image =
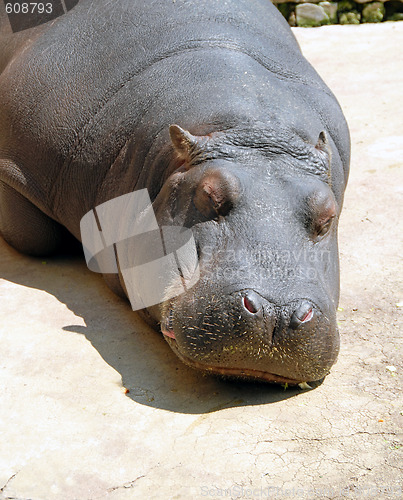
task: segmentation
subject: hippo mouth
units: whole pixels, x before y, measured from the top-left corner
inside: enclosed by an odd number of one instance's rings
[[[177,347],[175,339],[168,337],[166,339],[174,351],[181,360],[182,362],[191,367],[209,374],[224,377],[256,381],[262,381],[271,383],[286,384],[293,386],[305,383],[301,380],[294,380],[278,375],[262,371],[251,369],[243,369],[226,367],[222,367],[206,365],[188,358],[181,353]]]
[[[171,307],[170,306],[168,314],[164,323],[165,324],[161,324],[161,330],[164,336],[172,339],[176,341],[175,336],[175,334],[173,328],[173,308]]]
[[[213,375],[217,375],[223,377],[233,378],[256,381],[262,381],[272,383],[287,384],[291,386],[303,384],[307,381],[295,380],[260,370],[225,367],[207,365],[191,359],[181,353],[178,347],[173,328],[173,310],[171,307],[165,321],[160,327],[165,339],[175,353],[181,360],[185,364],[200,371]]]

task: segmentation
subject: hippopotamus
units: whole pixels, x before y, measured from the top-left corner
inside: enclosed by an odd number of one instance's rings
[[[86,214],[102,204],[140,190],[147,190],[158,226],[183,228],[192,234],[197,252],[198,279],[181,293],[143,309],[140,314],[160,331],[179,359],[198,370],[224,377],[259,380],[290,385],[323,380],[338,357],[339,339],[336,317],[339,295],[339,268],[337,228],[348,176],[350,147],[348,126],[336,98],[306,59],[285,19],[268,0],[163,0],[137,1],[81,0],[68,12],[48,22],[13,33],[2,3],[0,7],[0,233],[11,246],[28,255],[43,256],[63,250],[82,238],[80,224]],[[120,268],[103,274],[108,285],[119,295],[128,296]],[[177,278],[165,282],[166,289],[178,287]]]

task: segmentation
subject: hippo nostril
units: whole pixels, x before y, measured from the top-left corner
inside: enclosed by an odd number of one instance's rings
[[[243,300],[243,305],[250,313],[254,314],[258,312],[259,308],[254,300],[249,296],[245,295],[242,300]]]
[[[303,323],[307,322],[311,320],[313,316],[313,313],[312,308],[310,308],[307,313],[302,317],[304,318],[300,318],[301,322],[302,323]]]
[[[308,301],[304,301],[294,312],[291,318],[290,324],[290,328],[297,329],[301,325],[308,322],[313,318],[314,314],[312,305]]]

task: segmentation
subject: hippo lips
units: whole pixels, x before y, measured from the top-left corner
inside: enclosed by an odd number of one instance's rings
[[[211,374],[231,377],[276,383],[287,384],[291,386],[303,383],[305,381],[291,379],[278,375],[258,370],[208,366],[188,358],[181,353],[178,348],[173,330],[162,329],[162,333],[173,350],[184,363],[191,367]],[[168,326],[169,321],[167,323]]]
[[[173,310],[170,306],[169,311],[164,323],[162,324],[161,325],[161,330],[164,335],[164,336],[169,337],[175,340],[175,335],[173,329],[173,323],[172,325],[173,319]]]
[[[161,325],[161,330],[167,342],[180,359],[186,364],[194,368],[211,374],[230,377],[262,381],[273,383],[287,384],[292,386],[307,382],[303,380],[296,380],[288,378],[275,374],[259,370],[234,368],[226,367],[208,366],[193,360],[185,356],[179,351],[173,327],[173,310],[172,303],[168,310],[169,311],[164,321]],[[312,312],[311,310],[307,315],[309,319],[303,317],[303,321],[310,321]]]

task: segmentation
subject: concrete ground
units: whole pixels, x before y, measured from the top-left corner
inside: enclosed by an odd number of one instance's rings
[[[341,297],[339,317],[342,345],[338,362],[322,385],[312,391],[288,390],[276,386],[226,382],[202,376],[181,364],[160,336],[133,318],[130,308],[111,293],[98,276],[88,271],[81,259],[37,260],[20,255],[1,241],[0,246],[0,386],[0,498],[82,500],[148,498],[154,499],[224,498],[403,498],[402,483],[402,307],[402,262],[403,68],[402,64],[403,23],[385,23],[380,25],[340,26],[295,30],[304,52],[339,98],[350,125],[352,138],[352,170],[340,227],[341,269]]]

